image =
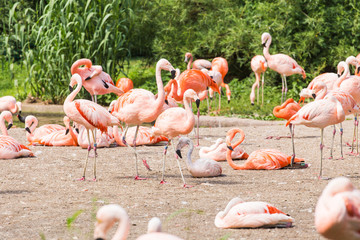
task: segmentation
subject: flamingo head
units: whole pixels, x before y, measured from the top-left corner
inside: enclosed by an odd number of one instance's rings
[[[4,111],[1,113],[1,117],[8,122],[8,125],[7,130],[8,130],[13,126],[13,122],[12,115],[10,111]]]
[[[233,128],[228,131],[226,137],[226,144],[229,150],[230,149],[231,151],[243,141],[245,136],[243,130],[242,130],[238,128]],[[234,144],[231,144],[231,142],[234,138],[237,133],[239,133],[241,134],[241,138]]]
[[[339,78],[343,72],[347,66],[348,66],[346,62],[342,61],[340,61],[337,66],[337,69],[338,71],[337,72]]]
[[[186,52],[188,53],[185,53],[185,57],[184,61],[186,64],[189,60],[190,59],[192,58],[192,54],[190,52]]]
[[[264,32],[261,37],[263,47],[265,48],[266,46],[267,41],[270,39],[271,39],[271,35],[269,33],[265,32]]]
[[[167,70],[167,71],[171,72],[172,78],[172,79],[175,78],[176,71],[174,67],[173,67],[169,61],[163,58],[164,59],[160,59],[157,63],[156,68],[159,69],[159,68],[163,70]]]

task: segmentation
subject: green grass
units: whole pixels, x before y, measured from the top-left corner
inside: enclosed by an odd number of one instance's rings
[[[0,97],[10,95],[22,100],[26,97],[26,95],[23,89],[23,85],[24,80],[26,77],[26,71],[24,67],[23,67],[19,64],[13,64],[10,68],[8,64],[4,64],[0,69]]]

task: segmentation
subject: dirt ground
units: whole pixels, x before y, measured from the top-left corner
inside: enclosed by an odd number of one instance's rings
[[[317,200],[328,181],[317,179],[320,165],[320,130],[297,126],[295,130],[296,156],[304,158],[309,165],[308,169],[258,170],[235,171],[225,162],[221,162],[224,175],[214,178],[193,178],[186,169],[185,161],[181,162],[187,183],[194,186],[184,190],[174,155],[171,147],[166,166],[166,184],[160,186],[162,161],[163,145],[138,147],[140,159],[146,159],[153,171],[148,171],[140,162],[140,175],[149,179],[137,182],[133,179],[135,172],[133,153],[128,149],[121,147],[103,148],[98,150],[99,154],[97,168],[98,182],[76,181],[82,174],[86,150],[79,147],[54,147],[34,146],[30,147],[37,157],[8,160],[0,160],[0,239],[92,239],[96,212],[99,207],[111,203],[118,203],[128,212],[132,224],[128,239],[135,239],[146,231],[148,221],[156,215],[163,221],[163,231],[173,234],[185,239],[321,239],[314,226],[314,211]],[[233,127],[238,127],[244,130],[246,137],[242,145],[244,150],[248,153],[261,148],[275,148],[291,155],[291,139],[284,138],[277,140],[264,138],[270,135],[289,135],[289,130],[285,127],[284,122],[214,118],[202,118],[202,124],[208,126],[200,129],[200,146],[208,146],[214,143],[217,138],[225,138],[226,132]],[[265,201],[274,205],[284,212],[289,214],[296,220],[293,228],[249,229],[219,229],[215,227],[214,220],[217,213],[224,208],[231,199],[238,196],[247,201]],[[331,140],[332,127],[325,129],[325,142],[323,168],[323,175],[332,178],[340,176],[348,176],[356,186],[360,186],[359,175],[360,157],[345,155],[345,159],[328,160]],[[24,127],[18,124],[17,128],[10,129],[9,134],[24,144],[27,144]],[[353,124],[352,120],[345,120],[344,125],[344,140],[348,141],[352,138]],[[336,138],[335,157],[340,157],[339,134]],[[86,174],[89,179],[93,178],[91,161]],[[195,148],[192,159],[197,159],[199,148]],[[349,153],[349,147],[343,150]]]

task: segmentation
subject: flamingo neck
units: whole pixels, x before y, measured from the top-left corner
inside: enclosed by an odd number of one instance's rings
[[[266,60],[268,61],[271,57],[270,53],[269,52],[269,48],[271,44],[272,40],[271,36],[270,36],[267,41],[266,43],[266,47],[263,48],[263,54]]]
[[[129,217],[124,215],[123,215],[120,220],[118,227],[112,239],[113,240],[126,240],[129,233],[130,224],[129,221]]]
[[[187,65],[187,69],[191,69],[191,65],[193,61],[193,57],[191,54],[189,61]]]
[[[113,128],[113,133],[115,141],[121,146],[123,145],[122,142],[118,129],[118,126],[114,125]]]
[[[193,150],[194,147],[192,141],[188,141],[189,149],[187,153],[187,158],[186,162],[188,169],[191,169],[193,167],[193,163],[191,157]]]
[[[341,75],[337,80],[335,83],[335,87],[338,88],[339,88],[343,80],[345,80],[349,74],[349,68],[348,64],[343,64],[344,70]]]
[[[324,86],[324,87],[319,90],[318,93],[317,95],[316,93],[316,98],[315,100],[323,99],[326,95],[327,93],[327,89],[325,85]]]
[[[176,80],[174,81],[172,81],[171,84],[173,86],[172,89],[172,97],[177,101],[182,101],[183,99],[183,94],[184,94],[181,90],[179,95],[178,90],[178,84]]]
[[[78,93],[81,90],[82,86],[82,82],[80,77],[80,81],[77,81],[77,86],[67,97],[64,102],[64,106],[72,102],[75,98]]]
[[[152,110],[156,116],[160,114],[164,103],[165,101],[165,93],[163,84],[161,76],[161,67],[158,62],[158,64],[156,66],[156,80],[158,92],[158,96],[155,102],[154,108]]]
[[[183,128],[183,132],[190,132],[193,128],[195,124],[195,118],[193,113],[190,107],[191,102],[190,97],[184,97],[183,101],[184,103],[184,107],[187,115],[187,119],[185,123]]]
[[[91,60],[87,59],[80,59],[78,60],[74,63],[73,64],[71,67],[71,73],[72,75],[76,73],[80,73],[79,72],[78,68],[82,65],[84,65],[88,68],[89,68],[93,65],[92,64]]]
[[[2,116],[0,119],[0,129],[2,133],[2,135],[7,136],[8,136],[8,132],[5,124],[5,120]]]
[[[31,123],[29,128],[31,132],[31,134],[27,132],[27,135],[32,135],[30,136],[34,135],[35,130],[38,124],[38,121],[36,117],[31,116]]]
[[[228,163],[232,168],[236,170],[240,170],[245,169],[243,166],[235,164],[232,159],[231,155],[233,151],[228,148],[226,154],[226,159]],[[245,135],[242,130],[238,129],[240,130],[236,132],[241,134],[240,139],[233,145],[231,145],[233,149],[234,149],[244,141]],[[233,139],[232,137],[231,141]]]

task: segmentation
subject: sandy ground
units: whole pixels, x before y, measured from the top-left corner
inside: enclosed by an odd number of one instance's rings
[[[164,231],[186,239],[321,239],[314,228],[314,211],[317,200],[328,180],[318,180],[320,161],[319,143],[320,139],[320,130],[297,126],[295,139],[297,156],[304,158],[309,165],[307,169],[270,170],[266,171],[257,170],[235,171],[226,162],[222,162],[223,176],[214,178],[192,178],[186,169],[185,162],[181,162],[187,183],[194,186],[188,189],[182,188],[182,182],[174,155],[171,150],[166,165],[166,176],[167,184],[160,185],[163,145],[138,147],[141,160],[146,158],[153,171],[147,171],[143,165],[139,165],[140,175],[149,179],[142,181],[135,181],[133,177],[135,173],[133,154],[127,148],[117,147],[99,149],[97,182],[86,181],[82,182],[74,180],[81,177],[86,151],[78,147],[52,147],[34,146],[30,147],[37,157],[8,160],[0,160],[0,239],[92,239],[96,212],[99,207],[111,203],[120,204],[128,212],[132,224],[128,239],[133,239],[146,232],[147,223],[151,217],[157,216],[162,220]],[[295,218],[295,225],[291,228],[253,229],[217,229],[214,224],[215,215],[235,196],[239,196],[246,201],[267,201]],[[200,128],[201,139],[200,146],[208,146],[214,143],[218,137],[224,138],[228,130],[233,127],[238,127],[244,130],[246,137],[242,145],[245,151],[249,153],[260,148],[275,148],[291,155],[291,139],[264,139],[270,135],[289,135],[288,131],[283,122],[273,122],[250,120],[229,119],[223,120],[225,127],[219,127],[219,119],[209,118],[217,123],[202,121],[204,125],[214,126]],[[345,155],[345,159],[328,160],[332,131],[332,127],[325,130],[325,140],[323,174],[328,177],[349,176],[356,186],[360,186],[359,175],[360,157]],[[23,144],[27,144],[24,131],[18,123],[18,128],[11,129],[9,133]],[[353,129],[353,122],[347,119],[344,124],[344,139],[349,142]],[[339,135],[336,137],[335,157],[340,157]],[[91,161],[87,173],[88,179],[93,178]],[[193,154],[193,159],[198,158],[198,147]],[[349,148],[344,148],[345,152],[349,152]]]

